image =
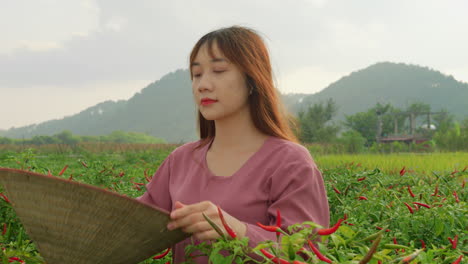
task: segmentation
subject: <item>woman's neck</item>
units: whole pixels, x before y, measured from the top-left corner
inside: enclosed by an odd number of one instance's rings
[[[251,149],[262,145],[264,141],[268,136],[257,129],[254,124],[249,112],[248,113],[240,114],[220,120],[215,120],[215,125],[216,135],[211,146],[211,151],[215,152],[220,150],[225,151],[225,150],[240,151],[248,151]]]

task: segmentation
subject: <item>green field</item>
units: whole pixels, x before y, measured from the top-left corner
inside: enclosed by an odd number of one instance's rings
[[[375,238],[365,239],[382,229],[383,237],[369,263],[441,263],[454,263],[456,259],[463,255],[462,263],[466,263],[468,251],[468,217],[467,194],[465,183],[468,176],[468,153],[367,155],[318,155],[312,154],[323,173],[328,193],[331,212],[331,224],[335,223],[346,214],[347,218],[341,225],[337,232],[328,237],[328,244],[321,244],[320,251],[335,263],[359,263],[368,252]],[[145,188],[138,183],[146,183],[159,165],[175,146],[165,146],[132,149],[120,146],[120,149],[98,149],[73,152],[64,151],[58,154],[30,149],[10,151],[6,149],[0,150],[0,166],[34,171],[39,173],[57,175],[68,165],[61,177],[71,180],[90,184],[133,197],[143,194]],[[0,225],[5,227],[5,231],[0,233],[0,262],[7,263],[17,257],[29,263],[42,263],[34,245],[29,242],[10,205],[0,197]],[[312,253],[306,263],[322,263]],[[402,258],[415,252],[414,259],[409,262],[401,262]],[[167,258],[160,260],[148,260],[141,263],[166,263]],[[299,260],[305,260],[296,256],[286,254],[283,258]],[[450,242],[449,238],[459,240],[455,245]],[[423,204],[429,207],[417,206],[414,202]],[[412,213],[405,204],[411,205]],[[412,198],[408,185],[414,196]]]

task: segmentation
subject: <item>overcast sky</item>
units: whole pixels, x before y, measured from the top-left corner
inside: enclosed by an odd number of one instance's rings
[[[270,50],[278,87],[282,92],[311,93],[319,91],[343,76],[381,61],[400,62],[425,66],[453,76],[457,80],[468,82],[468,1],[400,0],[385,1],[379,0],[334,1],[330,0],[238,0],[234,1],[208,0],[26,0],[2,0],[0,14],[0,129],[33,124],[74,114],[105,100],[127,99],[150,83],[177,69],[187,68],[188,56],[193,45],[202,35],[217,28],[235,25],[252,27],[262,33]]]

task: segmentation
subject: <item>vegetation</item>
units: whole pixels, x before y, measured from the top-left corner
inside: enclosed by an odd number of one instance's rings
[[[166,142],[162,139],[157,138],[141,133],[134,132],[114,131],[108,135],[98,136],[83,136],[73,135],[71,131],[66,130],[52,136],[35,136],[30,139],[15,139],[0,137],[0,144],[25,145],[39,145],[62,144],[66,145],[75,146],[81,142],[89,142],[94,143],[98,142],[107,143],[131,143],[154,144],[161,144]]]
[[[324,257],[336,263],[399,263],[405,257],[412,258],[411,263],[453,263],[461,256],[466,259],[468,244],[467,194],[465,185],[468,174],[467,153],[451,153],[427,155],[408,154],[390,155],[358,155],[324,156],[312,153],[323,173],[331,210],[331,225],[338,223],[336,232],[317,237],[313,223],[297,223],[295,230],[293,225],[288,234],[282,234],[277,241],[265,241],[253,249],[245,248],[246,240],[222,239],[209,245],[205,243],[190,246],[187,251],[199,250],[210,257],[215,264],[237,262],[250,259],[245,253],[256,253],[263,264],[268,262],[262,251],[275,255],[288,262],[321,263],[309,247],[307,240],[317,238],[317,248]],[[111,144],[117,149],[100,152],[98,148],[87,151],[81,150],[72,154],[62,153],[54,154],[45,145],[37,149],[27,149],[19,153],[6,149],[0,150],[0,167],[9,167],[56,175],[63,171],[62,178],[90,184],[133,197],[141,195],[145,191],[144,184],[176,145],[162,145],[158,148],[149,148],[139,151],[119,151],[118,144]],[[17,259],[31,264],[44,263],[34,244],[25,233],[10,204],[2,195],[0,199],[0,250],[0,261],[13,263]],[[141,263],[165,263],[171,259],[169,255],[160,259],[149,259]],[[228,256],[219,254],[220,249],[228,249]],[[302,253],[295,254],[303,247]],[[322,238],[328,241],[324,244]]]

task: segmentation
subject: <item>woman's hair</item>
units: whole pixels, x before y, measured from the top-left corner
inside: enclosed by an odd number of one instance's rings
[[[294,142],[298,141],[291,128],[290,125],[295,125],[294,119],[287,114],[281,101],[277,90],[274,85],[272,71],[269,54],[265,44],[261,37],[253,30],[245,27],[233,26],[234,27],[222,28],[211,32],[205,35],[195,44],[190,55],[190,66],[193,63],[201,47],[206,43],[210,55],[213,56],[213,43],[215,43],[224,56],[232,63],[238,67],[245,74],[248,90],[252,89],[252,93],[249,97],[248,102],[250,106],[250,113],[256,128],[267,135],[274,136]],[[199,111],[198,114],[198,125],[200,138],[204,141],[201,146],[207,144],[215,135],[215,125],[213,120],[206,120]],[[190,67],[191,78],[193,78],[192,71]]]

